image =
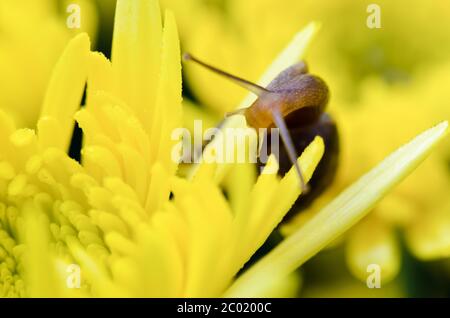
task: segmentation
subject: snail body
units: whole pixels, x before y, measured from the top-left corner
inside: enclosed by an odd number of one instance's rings
[[[271,128],[278,127],[284,147],[280,147],[278,160],[280,167],[278,174],[284,175],[293,164],[299,177],[302,193],[302,197],[298,199],[291,210],[295,212],[299,208],[303,208],[310,204],[332,181],[336,173],[338,163],[339,143],[338,132],[336,124],[329,114],[324,112],[329,99],[329,91],[325,82],[319,77],[309,73],[306,63],[302,61],[289,67],[283,71],[265,88],[246,80],[233,75],[207,64],[188,54],[184,54],[184,59],[193,61],[231,80],[256,94],[258,98],[250,107],[236,111],[230,114],[240,114],[245,116],[247,124],[258,131],[262,128],[270,129]],[[300,168],[297,162],[297,154],[301,153],[316,136],[321,136],[325,144],[325,153],[311,179],[310,184],[306,185]],[[266,135],[264,139],[268,146],[268,152],[272,153],[269,135]]]
[[[276,77],[258,97],[258,99],[248,108],[246,108],[244,113],[248,125],[256,129],[261,128],[271,128],[276,126],[273,119],[273,112],[275,107],[287,123],[291,122],[296,125],[305,125],[317,121],[319,117],[323,112],[328,102],[329,91],[327,86],[323,80],[316,76],[309,74],[305,62],[299,62],[285,70]]]

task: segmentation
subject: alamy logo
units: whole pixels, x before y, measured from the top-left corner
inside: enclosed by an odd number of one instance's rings
[[[367,267],[367,272],[371,274],[368,276],[366,281],[367,287],[371,289],[376,288],[381,288],[381,269],[380,265],[376,264],[369,264]]]
[[[66,284],[67,288],[73,289],[77,288],[77,289],[81,287],[81,269],[79,265],[75,264],[71,264],[67,266],[66,271],[68,275],[66,279]]]
[[[66,12],[70,15],[67,17],[66,24],[69,29],[77,29],[81,28],[81,9],[79,5],[77,4],[71,4],[67,6]]]
[[[366,24],[368,28],[373,29],[377,28],[377,29],[381,28],[381,9],[379,5],[377,4],[369,4],[367,7],[367,13],[369,13],[369,16],[367,17]]]

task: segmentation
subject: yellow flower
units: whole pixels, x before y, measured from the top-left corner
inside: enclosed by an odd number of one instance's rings
[[[426,131],[397,151],[345,191],[269,254],[236,279],[235,275],[272,232],[300,193],[297,177],[293,169],[281,180],[277,175],[277,163],[272,156],[259,178],[254,175],[254,167],[249,164],[226,165],[200,163],[192,172],[189,180],[176,176],[177,165],[170,156],[175,142],[170,137],[172,130],[182,125],[181,68],[178,35],[173,14],[166,12],[163,25],[157,0],[118,0],[111,62],[100,54],[90,51],[88,35],[80,34],[69,42],[54,70],[47,90],[36,130],[18,128],[5,112],[0,111],[0,290],[2,296],[40,296],[116,297],[139,296],[151,297],[202,296],[268,296],[278,290],[295,290],[289,277],[295,269],[362,218],[370,208],[419,164],[446,133],[448,124],[442,123]],[[290,45],[277,58],[260,81],[262,85],[301,56],[315,29],[313,24],[296,36]],[[298,159],[307,180],[311,177],[324,151],[323,141],[317,137]],[[75,119],[82,128],[85,136],[81,165],[66,155]],[[220,183],[226,178],[234,186],[229,201],[222,192]],[[226,122],[225,127],[238,127],[245,123],[235,117]],[[78,111],[86,80],[87,84],[86,107]],[[243,103],[252,103],[251,95]],[[214,146],[214,140],[205,151]]]
[[[449,42],[449,20],[444,17],[449,15],[450,7],[445,0],[412,7],[407,1],[379,1],[382,29],[370,29],[366,25],[368,3],[364,1],[323,1],[227,0],[207,6],[204,1],[163,0],[164,5],[174,9],[183,28],[182,37],[185,47],[205,60],[248,79],[255,78],[286,40],[300,27],[312,18],[323,22],[321,35],[312,46],[307,59],[312,71],[325,79],[331,89],[330,110],[337,120],[342,148],[338,178],[327,194],[318,199],[310,210],[299,215],[296,220],[283,229],[288,234],[305,222],[360,175],[372,167],[399,144],[403,143],[416,133],[443,118],[450,118],[449,97],[447,87],[450,55]],[[448,194],[450,184],[448,139],[447,144],[390,195],[376,206],[372,215],[346,237],[345,245],[349,269],[358,279],[365,280],[367,265],[376,261],[381,264],[384,272],[384,283],[394,279],[401,268],[400,246],[395,229],[400,228],[412,253],[421,260],[426,261],[448,258],[450,249]],[[187,77],[195,95],[203,105],[220,113],[231,110],[245,93],[231,83],[197,67],[187,67]],[[437,17],[431,21],[426,16]]]
[[[37,1],[27,0],[25,1],[1,1],[0,7],[0,109],[8,113],[19,127],[35,128],[36,122],[39,116],[45,90],[53,68],[69,39],[75,34],[81,32],[88,32],[93,37],[96,29],[96,19],[95,12],[92,2],[88,0],[69,1],[65,0],[41,0]],[[78,4],[81,9],[81,20],[80,29],[69,29],[65,23],[70,14],[66,10],[69,4]]]
[[[46,95],[37,131],[17,128],[6,114],[2,112],[1,169],[2,296],[217,296],[225,289],[240,268],[263,242],[286,212],[299,193],[294,173],[280,181],[274,174],[259,178],[257,184],[250,166],[240,168],[248,175],[247,185],[252,197],[259,197],[270,188],[273,193],[267,204],[254,204],[250,198],[245,201],[240,214],[233,214],[220,189],[203,170],[191,182],[175,177],[176,164],[169,158],[174,142],[169,139],[172,129],[181,126],[181,68],[177,34],[173,16],[167,12],[163,29],[157,1],[118,1],[112,63],[98,53],[90,53],[88,37],[84,34],[75,37],[68,45],[54,71]],[[87,105],[75,115],[85,134],[85,144],[83,148],[83,165],[79,165],[65,154],[74,122],[73,116],[79,105],[86,78],[88,84]],[[309,178],[323,151],[323,143],[318,139],[302,156],[301,163]],[[71,263],[81,267],[82,279],[81,288],[72,290],[66,287],[66,270]],[[274,201],[284,191],[286,199]],[[273,161],[269,168],[276,172]],[[175,200],[168,199],[171,191]]]

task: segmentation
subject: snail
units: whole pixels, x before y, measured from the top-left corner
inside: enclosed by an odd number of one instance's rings
[[[308,206],[317,196],[321,194],[332,181],[336,173],[338,161],[339,145],[338,133],[336,124],[330,115],[324,112],[329,99],[329,91],[325,82],[320,77],[309,74],[307,64],[302,61],[289,67],[280,73],[267,87],[263,87],[219,69],[204,62],[185,52],[182,58],[186,61],[192,61],[210,70],[231,80],[237,84],[257,95],[257,99],[251,106],[228,114],[228,116],[238,114],[244,115],[248,126],[256,129],[265,128],[269,130],[274,127],[278,128],[284,147],[280,147],[278,162],[280,166],[278,174],[283,175],[290,169],[290,165],[294,165],[296,171],[299,177],[299,182],[302,192],[302,198],[297,200],[291,211]],[[325,153],[313,175],[308,186],[297,162],[297,154],[301,153],[316,136],[322,136],[325,146]],[[269,136],[265,136],[269,153],[271,152],[271,144]]]

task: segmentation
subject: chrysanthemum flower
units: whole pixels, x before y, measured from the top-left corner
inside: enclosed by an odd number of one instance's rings
[[[255,178],[253,166],[245,165],[199,164],[187,180],[176,176],[177,163],[170,158],[174,141],[170,139],[170,132],[181,125],[181,69],[179,43],[174,17],[167,11],[162,24],[157,0],[118,0],[111,60],[90,50],[88,36],[82,33],[70,41],[53,72],[45,97],[36,130],[18,128],[5,112],[0,112],[0,290],[2,296],[112,296],[185,297],[206,296],[265,296],[299,266],[362,218],[388,191],[421,162],[448,130],[445,122],[428,130],[397,151],[344,192],[280,245],[235,280],[236,274],[262,244],[284,216],[300,193],[294,169],[281,179],[277,175],[277,163],[272,157],[261,176]],[[314,25],[299,34],[268,70],[261,83],[265,83],[300,56],[314,31]],[[317,137],[298,159],[306,178],[310,178],[324,151],[323,141]],[[85,138],[82,153],[82,164],[70,159],[67,153],[75,118],[83,130]],[[229,199],[223,195],[219,182],[225,179],[235,185]],[[78,110],[87,79],[87,96],[85,108]],[[240,126],[244,123],[235,118],[227,122],[225,126]],[[79,286],[72,280],[78,272],[81,279]]]

